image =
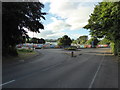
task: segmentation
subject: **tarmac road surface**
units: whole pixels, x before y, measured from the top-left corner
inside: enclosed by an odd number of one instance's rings
[[[3,78],[2,76],[3,81],[1,85],[0,86],[4,88],[118,88],[118,64],[115,60],[116,58],[106,51],[110,50],[108,49],[110,48],[100,48],[96,49],[92,48],[94,49],[79,49],[78,51],[74,51],[74,57],[71,57],[71,51],[66,51],[62,49],[38,49],[37,51],[40,53],[42,53],[42,55],[33,57],[29,62],[23,63],[25,62],[20,62],[20,64],[15,65],[8,67],[4,67],[4,64],[3,67]]]

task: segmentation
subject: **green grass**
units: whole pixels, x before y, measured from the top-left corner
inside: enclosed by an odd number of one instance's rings
[[[16,51],[24,53],[28,53],[33,52],[33,50],[27,49],[19,49]]]
[[[9,63],[18,61],[22,59],[27,60],[25,59],[33,56],[37,54],[37,52],[33,50],[25,49],[17,49],[18,56],[12,56],[2,57],[3,62],[5,63]]]
[[[17,52],[18,52],[18,56],[21,58],[24,58],[29,57],[38,53],[33,50],[27,49],[18,49]]]
[[[64,49],[67,50],[76,50],[78,49],[74,46],[70,46],[70,47]]]

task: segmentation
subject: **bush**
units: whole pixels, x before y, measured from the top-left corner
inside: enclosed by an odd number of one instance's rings
[[[114,48],[115,50],[114,45],[116,44],[112,43],[110,44],[111,50],[114,54]]]
[[[18,56],[17,49],[16,48],[11,46],[7,47],[4,47],[3,45],[2,50],[2,56],[6,57],[7,56]]]
[[[105,45],[107,44],[108,46],[110,43],[111,42],[107,39],[105,38],[101,40],[98,44]]]
[[[75,46],[70,46],[72,47],[65,48],[65,50],[77,50],[77,47]]]
[[[18,49],[18,52],[29,52],[27,53],[32,52],[33,52],[33,50],[27,49]]]

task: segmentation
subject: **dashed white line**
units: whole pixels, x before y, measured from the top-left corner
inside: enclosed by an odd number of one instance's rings
[[[104,55],[102,59],[96,72],[89,86],[89,89],[92,88],[93,85],[97,75],[100,69],[104,59],[105,55],[105,52]]]
[[[5,83],[1,84],[0,85],[1,86],[3,86],[10,83],[14,82],[16,80],[12,80]]]

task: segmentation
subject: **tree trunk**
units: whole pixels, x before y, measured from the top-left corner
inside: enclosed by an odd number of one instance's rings
[[[10,55],[14,56],[18,56],[18,55],[17,51],[16,46],[12,46],[11,48],[11,52]]]
[[[116,40],[114,46],[114,54],[115,56],[119,54],[117,53],[120,52],[120,41],[118,40]]]

